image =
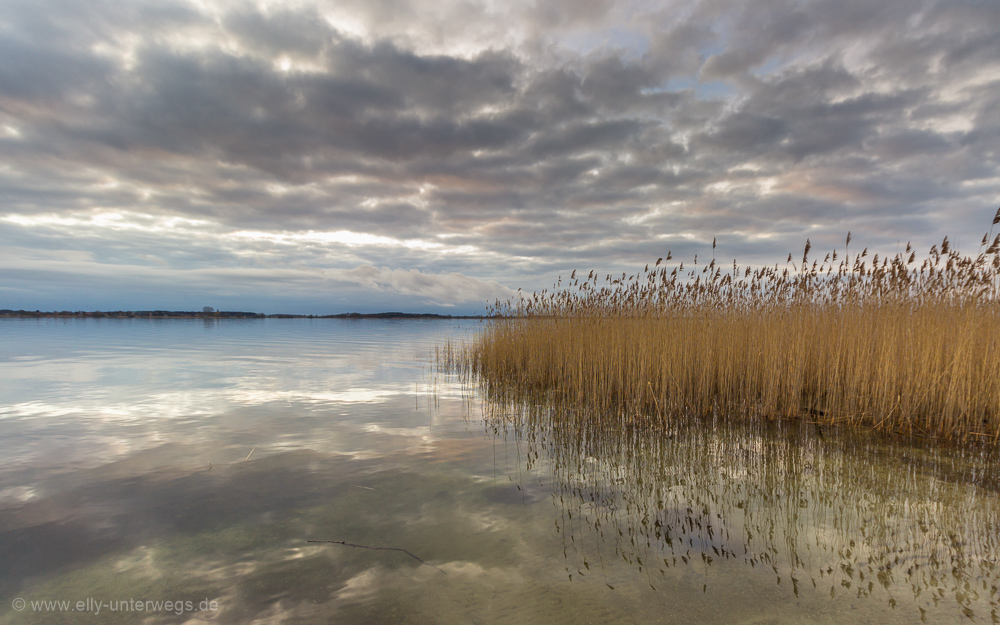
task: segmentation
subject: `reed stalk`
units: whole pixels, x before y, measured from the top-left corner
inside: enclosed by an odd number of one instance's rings
[[[719,413],[735,418],[806,418],[825,423],[842,423],[948,438],[1000,438],[1000,235],[991,241],[987,234],[977,256],[963,256],[946,239],[918,261],[911,247],[891,258],[833,251],[821,260],[811,260],[808,240],[801,262],[789,256],[784,266],[753,267],[673,264],[671,255],[631,275],[572,275],[549,290],[494,305],[491,314],[496,316],[458,358],[490,394],[542,394],[593,412],[644,420]]]

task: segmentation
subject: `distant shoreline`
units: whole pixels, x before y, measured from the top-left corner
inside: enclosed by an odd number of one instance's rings
[[[317,319],[406,319],[420,320],[437,319],[443,320],[458,319],[486,319],[490,317],[478,315],[444,315],[429,313],[384,312],[376,313],[344,313],[328,315],[273,314],[233,311],[216,311],[208,312],[155,310],[151,311],[49,311],[51,312],[1,309],[0,318],[105,318],[128,319],[288,319],[296,318]]]

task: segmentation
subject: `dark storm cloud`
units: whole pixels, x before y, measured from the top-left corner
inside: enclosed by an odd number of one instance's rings
[[[974,241],[996,207],[1000,132],[1000,7],[994,3],[848,0],[769,0],[745,6],[694,0],[653,8],[622,2],[514,2],[492,8],[469,2],[242,3],[14,1],[0,7],[0,238],[20,250],[44,252],[45,272],[31,274],[54,285],[78,253],[93,274],[155,272],[167,285],[172,269],[210,284],[214,268],[261,271],[248,281],[277,287],[285,270],[294,270],[297,285],[326,270],[360,288],[434,300],[507,292],[500,285],[535,287],[536,277],[582,264],[610,270],[642,264],[671,247],[677,255],[698,253],[718,235],[727,255],[770,263],[775,249],[799,247],[808,235],[818,245],[836,246],[848,229],[875,246],[944,236]]]

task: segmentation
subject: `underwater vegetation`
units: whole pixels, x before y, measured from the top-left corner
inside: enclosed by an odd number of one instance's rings
[[[851,428],[785,420],[734,420],[721,417],[636,424],[624,419],[612,427],[599,413],[535,404],[484,402],[486,427],[521,446],[530,470],[540,464],[549,468],[556,511],[555,529],[563,537],[563,554],[570,579],[595,580],[614,588],[639,582],[661,591],[676,583],[678,571],[705,594],[726,597],[741,577],[769,578],[793,600],[825,597],[860,608],[869,602],[887,607],[905,622],[1000,622],[1000,507],[997,500],[1000,469],[991,444],[949,446],[925,439],[881,436]],[[634,579],[611,573],[624,562],[635,568]]]

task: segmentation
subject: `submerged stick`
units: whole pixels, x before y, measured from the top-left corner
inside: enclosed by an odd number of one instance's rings
[[[378,547],[368,546],[350,543],[344,541],[326,540],[307,540],[306,543],[324,543],[337,544],[357,548],[372,550],[387,550],[403,552],[415,559],[422,564],[434,568],[443,574],[447,573],[438,567],[427,562],[405,549],[392,547]]]

